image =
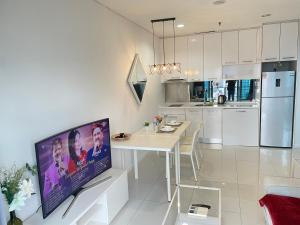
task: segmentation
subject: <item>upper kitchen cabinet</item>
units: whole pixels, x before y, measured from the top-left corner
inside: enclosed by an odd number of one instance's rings
[[[284,23],[281,23],[281,27],[280,44],[280,61],[282,61],[297,60],[298,52],[298,22],[288,22]]]
[[[165,62],[167,63],[174,62],[174,42],[173,38],[168,38],[164,40],[165,54]],[[164,75],[160,75],[161,79],[161,82],[164,82],[169,80],[172,79],[173,74],[162,74]],[[160,62],[162,65],[164,62],[163,49],[162,50],[161,55],[162,56]],[[163,48],[163,44],[163,40],[160,47]]]
[[[280,24],[269,24],[263,26],[263,33],[262,60],[263,62],[278,61],[279,61],[279,51],[280,31]]]
[[[193,35],[195,36],[190,36],[188,39],[188,81],[194,82],[195,81],[203,81],[203,35]]]
[[[185,79],[188,71],[188,37],[176,37],[176,51],[175,49],[176,62],[182,63],[181,64],[181,73],[184,75]]]
[[[238,31],[234,31],[230,32],[223,32],[222,35],[222,64],[225,65],[235,65],[239,63],[238,53],[239,51],[239,43],[238,37],[239,39],[239,35]]]
[[[221,33],[213,33],[211,34],[205,34],[204,37],[204,80],[221,80],[222,78],[222,72],[221,45],[222,41],[221,40]]]
[[[257,34],[257,58],[256,62],[259,63],[263,62],[262,61],[262,36],[263,30],[262,32],[262,27],[260,27],[259,29],[258,27]]]
[[[257,37],[258,29],[254,28],[256,29],[240,30],[239,33],[239,63],[242,64],[247,64],[256,63],[257,61]]]
[[[285,22],[287,23],[275,24],[268,24],[263,26],[263,43],[262,60],[263,62],[286,61],[293,60],[297,60],[298,56],[297,52],[298,50],[298,22]]]
[[[175,61],[181,64],[181,73],[173,73],[161,76],[161,81],[164,82],[168,80],[177,79],[185,79],[187,78],[188,64],[188,54],[187,37],[176,37],[175,44]],[[168,63],[173,63],[174,61],[174,39],[172,38],[168,38],[164,40],[165,46],[165,62]],[[161,63],[164,63],[163,59],[162,57]]]

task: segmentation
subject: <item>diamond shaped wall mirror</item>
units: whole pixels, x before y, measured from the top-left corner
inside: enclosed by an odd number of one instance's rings
[[[128,76],[128,83],[135,98],[138,104],[141,104],[143,97],[147,81],[147,79],[146,75],[147,75],[141,62],[138,54],[136,54],[130,70],[130,72]]]

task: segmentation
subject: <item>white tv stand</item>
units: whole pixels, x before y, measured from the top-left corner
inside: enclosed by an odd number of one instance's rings
[[[125,204],[128,200],[128,188],[127,171],[118,169],[110,169],[105,172],[93,180],[91,181],[94,183],[107,177],[111,176],[112,178],[82,193],[78,198],[68,213],[64,218],[63,215],[72,201],[74,197],[70,197],[64,202],[51,214],[45,219],[43,219],[41,209],[22,224],[27,225],[77,225],[109,225],[113,219]]]

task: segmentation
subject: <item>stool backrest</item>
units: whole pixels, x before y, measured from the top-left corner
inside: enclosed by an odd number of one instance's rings
[[[196,148],[199,138],[200,133],[202,129],[202,127],[201,127],[197,129],[196,129],[193,134],[192,145],[192,150],[193,152]]]

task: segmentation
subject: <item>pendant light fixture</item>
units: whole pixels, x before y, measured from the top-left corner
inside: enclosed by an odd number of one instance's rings
[[[175,18],[165,18],[163,19],[151,20],[152,25],[153,37],[153,46],[154,64],[150,66],[150,72],[151,74],[155,74],[157,73],[162,75],[164,74],[181,73],[181,64],[177,62],[176,61],[176,46],[175,27]],[[165,52],[165,22],[170,22],[168,21],[172,21],[173,25],[173,62],[166,63]],[[163,39],[162,37],[163,43],[163,64],[156,64],[155,62],[156,58],[155,47],[155,37],[154,24],[157,23],[162,23],[163,35]]]

